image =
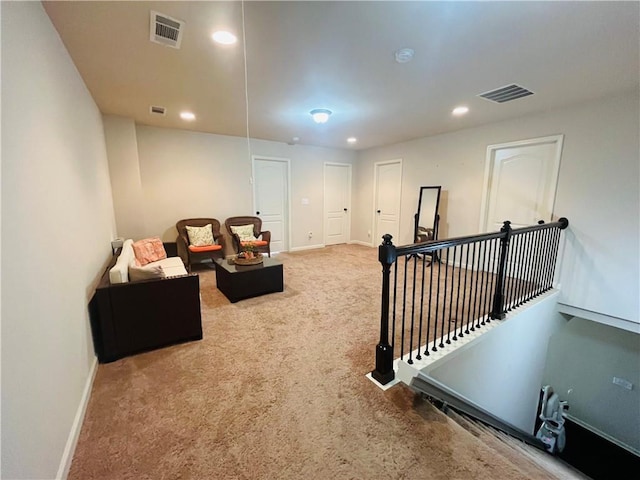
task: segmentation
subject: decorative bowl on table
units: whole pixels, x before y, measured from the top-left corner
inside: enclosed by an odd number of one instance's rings
[[[240,252],[234,259],[234,263],[238,265],[255,265],[263,262],[263,255],[260,253],[254,253],[252,256],[248,257],[245,252]]]

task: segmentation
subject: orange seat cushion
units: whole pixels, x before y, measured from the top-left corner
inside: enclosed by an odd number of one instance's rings
[[[190,251],[195,253],[204,252],[208,252],[220,250],[223,249],[221,245],[214,244],[216,245],[211,245],[199,246],[189,245],[189,247],[188,247]]]
[[[268,244],[266,241],[262,240],[255,240],[253,241],[241,241],[241,245],[243,246],[252,245],[258,247],[262,246],[266,246]]]

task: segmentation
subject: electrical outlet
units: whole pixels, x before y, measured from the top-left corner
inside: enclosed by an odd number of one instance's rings
[[[370,237],[371,237],[371,231],[369,231],[371,230],[367,231],[367,236]]]
[[[633,384],[629,381],[625,379],[617,377],[614,376],[612,382],[612,383],[628,390],[632,390],[633,388]]]
[[[313,236],[313,232],[311,231],[310,232],[309,230],[308,237],[310,240]]]

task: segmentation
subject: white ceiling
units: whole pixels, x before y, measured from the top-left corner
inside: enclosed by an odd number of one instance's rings
[[[102,113],[132,117],[136,123],[238,136],[247,136],[247,110],[250,137],[290,143],[297,136],[301,144],[360,149],[369,148],[526,115],[636,88],[640,82],[640,2],[305,2],[85,2],[42,2]],[[172,49],[149,41],[149,11],[153,9],[186,22],[181,49]],[[513,83],[534,91],[534,95],[503,104],[492,103],[476,95]],[[241,40],[234,46],[220,46],[211,42],[211,32],[222,27],[234,31]],[[308,111],[320,107],[334,111],[327,125],[313,124]],[[403,46],[415,49],[414,61],[404,64],[394,62],[394,52]],[[188,124],[177,116],[181,110],[192,110],[198,118]],[[468,116],[452,117],[451,110],[460,104],[470,107]],[[148,111],[152,104],[167,107],[166,117],[154,116]],[[356,146],[347,146],[346,137],[358,137]]]

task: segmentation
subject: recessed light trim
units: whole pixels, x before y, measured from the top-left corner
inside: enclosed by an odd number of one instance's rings
[[[327,122],[332,112],[331,110],[325,109],[319,108],[321,109],[314,109],[309,112],[316,123],[322,124]]]
[[[461,116],[466,114],[469,112],[469,108],[465,106],[458,106],[452,110],[452,114],[456,116]]]
[[[347,137],[347,142],[351,144],[357,143],[357,138],[355,137],[349,137],[348,139]]]
[[[213,33],[212,38],[215,42],[224,45],[231,45],[237,43],[237,37],[229,31],[220,30]]]
[[[191,121],[195,120],[195,114],[191,112],[185,111],[180,113],[180,117],[184,120],[187,121]]]

